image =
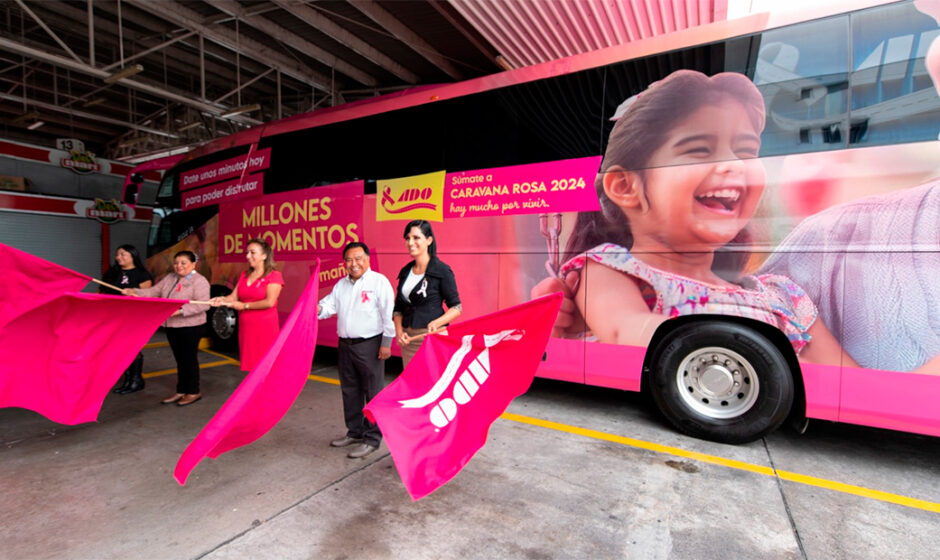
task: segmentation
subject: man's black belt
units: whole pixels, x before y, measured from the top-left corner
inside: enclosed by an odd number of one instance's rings
[[[347,345],[356,345],[365,342],[373,340],[382,336],[383,335],[379,334],[372,337],[364,338],[347,338],[339,337],[339,343]]]

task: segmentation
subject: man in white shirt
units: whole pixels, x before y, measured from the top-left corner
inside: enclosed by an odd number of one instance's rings
[[[337,314],[338,354],[338,375],[340,382],[347,433],[344,437],[332,441],[330,446],[341,447],[356,444],[347,455],[351,458],[361,458],[375,451],[381,443],[381,434],[377,426],[366,419],[362,411],[364,407],[384,386],[384,362],[391,355],[390,346],[395,334],[393,319],[394,292],[389,281],[385,276],[369,269],[369,248],[362,242],[351,242],[344,248],[343,257],[348,276],[338,281],[329,295],[320,300],[318,307],[318,319],[325,319]]]

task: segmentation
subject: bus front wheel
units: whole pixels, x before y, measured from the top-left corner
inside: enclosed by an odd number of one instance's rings
[[[684,433],[695,437],[726,443],[743,443],[755,440],[773,431],[786,419],[794,400],[794,384],[786,358],[770,340],[746,326],[730,322],[708,321],[681,325],[659,345],[653,359],[649,386],[656,404],[669,421]]]
[[[209,334],[212,340],[213,347],[220,349],[234,349],[237,345],[237,311],[229,307],[222,306],[209,309],[207,320]],[[231,291],[223,289],[214,288],[211,295],[213,297],[226,296]]]

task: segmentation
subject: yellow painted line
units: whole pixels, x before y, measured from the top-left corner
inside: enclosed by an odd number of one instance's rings
[[[236,365],[240,365],[240,361],[234,359],[228,356],[208,349],[202,349],[202,351],[215,356],[221,358],[228,360],[232,364]]]
[[[330,378],[317,375],[309,375],[307,379],[321,382],[335,385],[339,385],[340,383],[338,379]]]
[[[505,412],[501,417],[508,420],[591,438],[620,444],[632,447],[718,465],[768,476],[777,476],[784,480],[857,496],[933,512],[940,513],[940,503],[923,500],[811,476],[774,469],[770,467],[748,463],[659,444],[540,419]]]
[[[167,341],[157,341],[159,342],[148,343],[142,348],[148,349],[164,347],[170,346]],[[201,350],[205,350],[211,347],[211,338],[204,337],[200,339],[198,347]]]
[[[152,372],[144,373],[141,377],[149,378],[177,373],[177,368],[172,368],[170,369],[159,370]],[[232,365],[233,363],[237,363],[230,359],[222,361],[204,363],[199,363],[200,369],[215,367],[226,365]]]

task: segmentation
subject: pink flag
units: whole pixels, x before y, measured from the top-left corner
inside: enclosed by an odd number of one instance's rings
[[[530,385],[542,357],[563,298],[561,292],[450,326],[447,335],[429,335],[405,371],[363,409],[367,417],[379,425],[405,487],[415,501],[426,496],[452,479],[484,444],[491,424],[505,411],[512,399],[526,391]]]
[[[64,292],[80,291],[92,278],[0,243],[0,262],[4,262],[4,268],[0,278],[0,329],[16,316],[24,312],[54,299]]]
[[[109,390],[146,343],[159,325],[185,302],[180,300],[134,298],[73,292],[60,295],[43,303],[31,309],[23,310],[0,328],[0,407],[21,407],[35,411],[56,422],[70,424],[94,421]],[[5,296],[0,302],[6,307],[7,301]]]
[[[251,443],[267,433],[286,413],[301,391],[309,375],[318,334],[317,311],[320,263],[318,259],[308,283],[273,344],[262,359],[249,373],[226,402],[184,451],[175,466],[174,476],[180,485],[184,485],[191,471],[206,456],[216,458],[223,453]]]

